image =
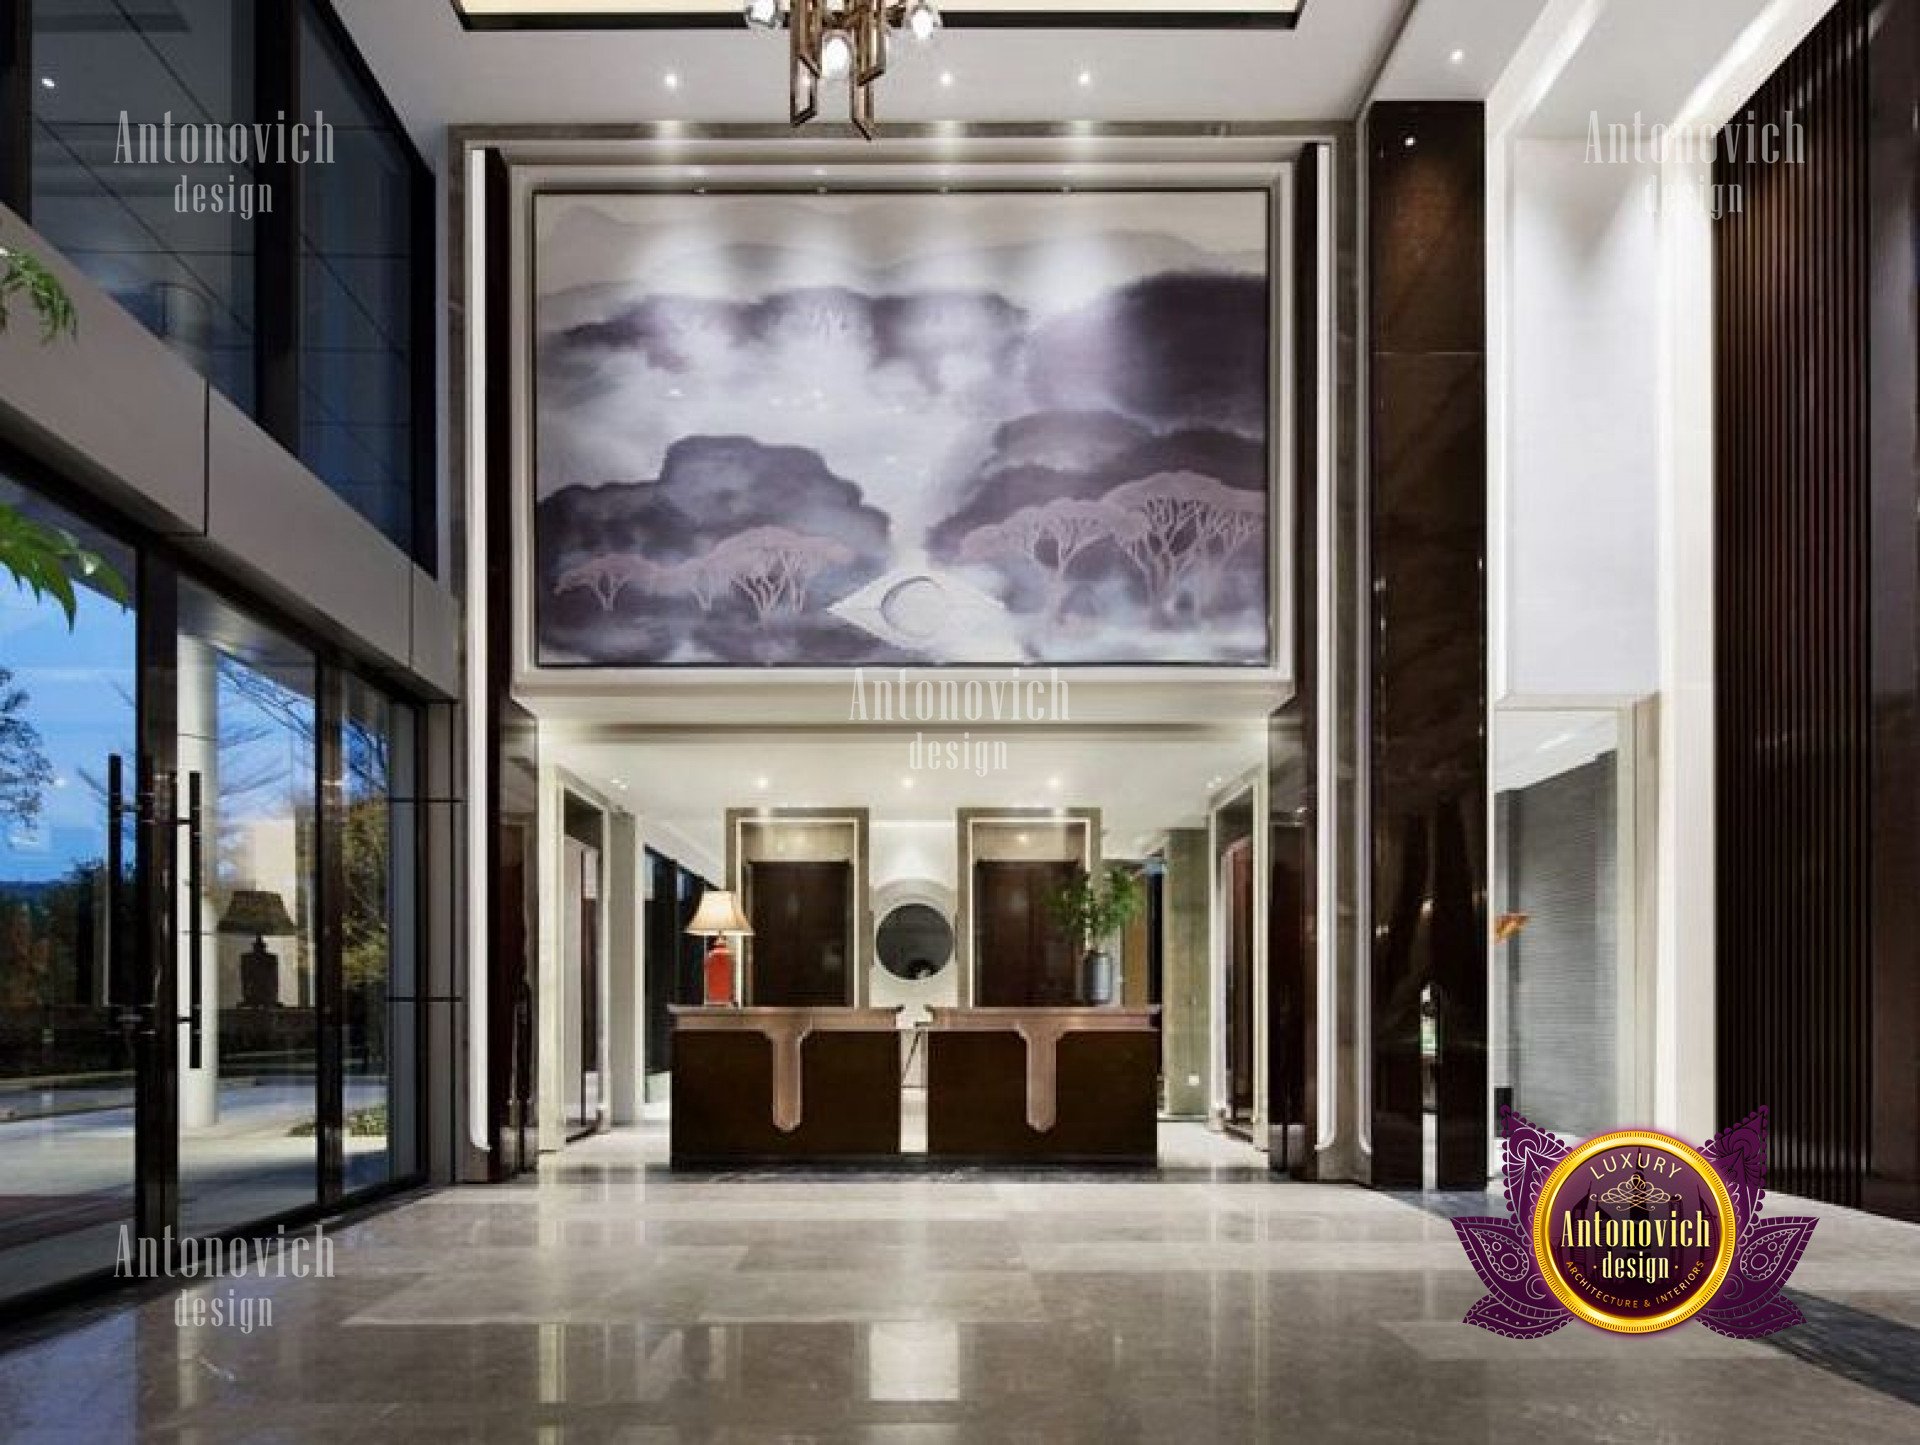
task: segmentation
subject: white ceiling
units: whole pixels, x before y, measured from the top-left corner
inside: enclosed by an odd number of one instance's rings
[[[1547,0],[1419,0],[1376,88],[1375,99],[1457,101],[1485,99],[1511,60],[1524,37],[1546,8]]]
[[[1224,13],[1268,12],[1279,17],[1298,11],[1303,0],[941,0],[940,11],[950,22],[968,17],[1027,12],[1103,12],[1134,11],[1163,13],[1185,9],[1194,12],[1217,11]],[[563,15],[674,16],[713,14],[732,19],[741,14],[740,0],[454,0],[469,16],[519,18]]]
[[[707,731],[616,741],[543,740],[557,761],[652,827],[662,825],[717,857],[722,850],[726,808],[764,806],[867,806],[874,821],[951,826],[960,807],[1097,807],[1103,810],[1104,852],[1133,857],[1167,828],[1204,826],[1212,795],[1263,762],[1267,744],[1264,724],[1230,728],[1121,733],[1045,728],[994,734],[1007,751],[971,755],[988,765],[983,773],[914,767],[913,730],[850,729],[835,733]],[[925,738],[963,743],[966,727],[927,728]],[[989,736],[974,729],[972,742]]]
[[[1528,135],[1547,138],[1587,137],[1592,116],[1602,124],[1631,124],[1636,112],[1650,125],[1678,117],[1693,91],[1735,47],[1743,33],[1770,9],[1771,0],[1608,0],[1585,38],[1523,130]]]
[[[919,54],[904,45],[878,96],[882,121],[1339,121],[1355,115],[1397,29],[1407,0],[1314,0],[1293,29],[950,29]],[[448,124],[615,124],[659,121],[777,123],[785,120],[786,71],[783,39],[733,28],[688,31],[470,32],[443,0],[336,0],[336,6],[424,152],[437,157]],[[1460,0],[1421,0],[1445,11]]]

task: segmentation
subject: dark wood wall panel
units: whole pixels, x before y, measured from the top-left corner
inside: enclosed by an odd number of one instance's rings
[[[1916,930],[1914,717],[1915,495],[1911,441],[1899,465],[1874,465],[1872,314],[1904,307],[1906,415],[1912,420],[1911,190],[1894,229],[1875,240],[1869,158],[1872,9],[1867,0],[1843,0],[1743,110],[1730,139],[1744,142],[1746,125],[1796,124],[1804,156],[1770,164],[1724,145],[1714,174],[1725,215],[1716,230],[1716,605],[1718,1114],[1725,1124],[1764,1104],[1771,1108],[1773,1186],[1844,1204],[1861,1204],[1874,1154],[1913,1153],[1914,1019],[1898,1020],[1875,1045],[1875,967],[1910,979],[1920,932]],[[1873,1137],[1875,1060],[1903,1046],[1896,1087],[1908,1097],[1907,1140]],[[1904,252],[1905,294],[1878,295],[1871,280],[1876,245]]]
[[[1920,5],[1910,0],[1884,0],[1870,18],[1868,103],[1869,293],[1882,302],[1870,307],[1868,385],[1875,624],[1873,663],[1875,840],[1870,1001],[1872,1054],[1869,1167],[1862,1200],[1866,1207],[1920,1220],[1920,957],[1920,712],[1920,541],[1914,522],[1920,491],[1920,310],[1916,304],[1920,249],[1920,150],[1914,121],[1920,110]]]
[[[1372,932],[1371,990],[1373,1183],[1378,1187],[1418,1188],[1423,1181],[1425,1107],[1421,1034],[1422,998],[1430,995],[1438,1015],[1439,1054],[1434,1071],[1439,1188],[1480,1188],[1488,1174],[1486,850],[1486,617],[1485,148],[1483,108],[1471,103],[1389,103],[1370,111],[1368,180],[1370,443],[1367,507],[1370,564],[1371,734],[1370,817]]]

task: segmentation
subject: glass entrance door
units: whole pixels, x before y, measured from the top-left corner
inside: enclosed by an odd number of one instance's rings
[[[183,579],[178,585],[176,778],[190,823],[177,879],[176,1085],[180,1232],[204,1235],[316,1204],[320,1196],[320,1030],[316,888],[319,803],[317,669],[313,654],[208,590]]]
[[[113,1267],[123,1240],[137,1228],[136,1102],[142,1062],[152,1067],[146,996],[138,990],[131,895],[141,831],[134,824],[138,795],[138,615],[118,597],[134,583],[133,551],[0,475],[0,525],[7,529],[10,557],[24,561],[69,547],[56,575],[69,579],[70,599],[50,584],[39,593],[0,573],[0,1298],[13,1297]]]

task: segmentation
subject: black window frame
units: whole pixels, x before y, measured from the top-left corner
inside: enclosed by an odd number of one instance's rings
[[[130,548],[135,558],[134,596],[140,612],[137,692],[143,750],[166,711],[154,688],[169,689],[173,674],[156,656],[152,634],[177,627],[178,594],[186,585],[198,588],[269,628],[313,656],[315,681],[313,762],[316,1060],[316,1196],[314,1202],[208,1233],[208,1237],[248,1237],[284,1222],[290,1229],[429,1185],[432,1153],[429,1111],[429,950],[434,940],[426,897],[429,859],[426,809],[430,756],[426,696],[411,689],[394,670],[346,649],[170,537],[113,507],[76,481],[66,464],[20,438],[0,431],[0,473]],[[348,679],[378,691],[393,705],[412,711],[411,768],[410,824],[401,845],[410,853],[415,897],[406,932],[415,963],[411,988],[387,999],[411,1008],[413,1144],[410,1157],[392,1160],[388,1178],[353,1190],[345,1187],[343,1075],[324,1053],[337,1042],[344,963],[339,904],[345,783],[340,728]],[[152,1164],[143,1158],[137,1191],[178,1184],[173,1161],[164,1165],[165,1180],[148,1177]],[[143,1218],[173,1222],[173,1205],[156,1196],[143,1205]],[[79,1279],[45,1290],[48,1301],[64,1299],[89,1280]],[[9,1301],[10,1308],[37,1300],[38,1292]],[[399,1075],[391,1075],[389,1088],[401,1087]]]
[[[399,145],[408,165],[410,197],[409,299],[411,459],[409,537],[400,547],[421,570],[437,579],[441,572],[435,400],[438,343],[434,298],[438,274],[436,248],[437,219],[434,176],[331,0],[253,0],[255,33],[254,122],[301,116],[301,50],[304,25],[320,26],[348,67],[348,78]],[[301,462],[301,350],[304,337],[304,299],[301,288],[304,196],[293,164],[260,162],[255,169],[281,203],[257,218],[254,260],[256,423]],[[7,19],[0,22],[0,201],[32,225],[34,109],[33,42],[36,0],[13,0]]]

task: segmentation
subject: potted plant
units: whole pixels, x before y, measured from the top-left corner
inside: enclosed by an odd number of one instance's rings
[[[1139,878],[1120,865],[1110,865],[1097,876],[1083,872],[1049,899],[1050,909],[1059,932],[1085,951],[1082,966],[1082,993],[1087,1003],[1103,1006],[1113,1003],[1115,978],[1112,958],[1105,944],[1138,916],[1145,904],[1145,890]]]

